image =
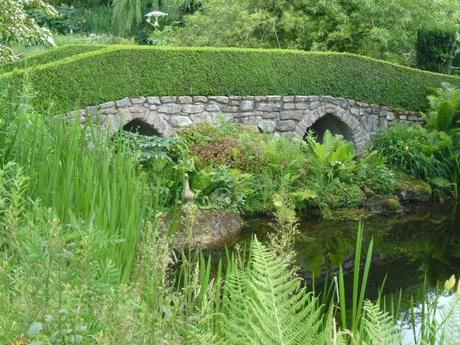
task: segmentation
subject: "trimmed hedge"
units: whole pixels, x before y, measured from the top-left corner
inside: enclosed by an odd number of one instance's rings
[[[42,64],[50,63],[51,62],[60,60],[67,57],[89,52],[99,50],[105,47],[101,45],[66,45],[63,46],[32,55],[20,60],[2,64],[0,64],[0,73],[4,73],[12,71],[15,69],[19,69],[36,66]]]
[[[0,77],[0,85],[15,94],[20,93],[25,75],[32,84],[36,93],[35,104],[38,108],[45,108],[53,101],[59,111],[66,111],[132,96],[217,95],[327,95],[347,98],[370,103],[397,107],[412,110],[420,110],[425,101],[428,88],[438,87],[443,81],[460,86],[460,78],[418,70],[352,54],[343,53],[224,48],[175,48],[135,46],[108,46],[107,48],[66,58],[62,60],[26,69],[13,71]]]

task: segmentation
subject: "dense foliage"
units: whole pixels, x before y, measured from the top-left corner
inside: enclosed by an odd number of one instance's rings
[[[430,26],[424,26],[419,29],[417,37],[417,66],[423,69],[442,73],[448,73],[458,52],[459,47],[458,36],[458,31],[456,26],[447,26],[434,25]]]
[[[42,43],[54,45],[50,31],[41,27],[32,19],[28,15],[25,8],[26,6],[38,8],[52,16],[58,15],[54,8],[42,0],[2,0],[0,3],[0,63],[6,61],[13,60],[17,58],[12,49],[7,46],[14,42],[29,43]]]
[[[330,50],[351,52],[407,64],[415,64],[415,46],[417,30],[422,23],[450,24],[459,25],[460,6],[458,1],[452,0],[431,1],[425,0],[408,1],[404,0],[337,0],[327,1],[305,0],[294,1],[280,0],[268,1],[228,0],[208,0],[202,2],[204,9],[186,18],[185,25],[167,33],[166,36],[171,43],[176,45],[205,46],[270,47],[305,49],[310,50]]]
[[[399,107],[407,109],[420,109],[425,103],[427,88],[436,88],[444,81],[460,86],[460,78],[429,73],[380,61],[349,54],[290,51],[282,50],[255,50],[200,48],[160,48],[119,45],[59,60],[42,67],[19,70],[0,76],[0,85],[12,95],[20,95],[25,74],[37,94],[35,104],[38,108],[49,107],[51,101],[62,111],[73,110],[107,101],[120,99],[128,95],[155,95],[159,96],[192,95],[332,95],[372,103]]]
[[[429,182],[436,188],[443,189],[453,185],[455,192],[459,182],[460,168],[459,150],[460,146],[459,128],[460,110],[460,90],[444,84],[443,87],[435,91],[433,95],[429,97],[430,108],[425,115],[427,127],[403,125],[398,125],[380,133],[373,141],[371,148],[383,155],[390,166],[414,177],[421,178]]]

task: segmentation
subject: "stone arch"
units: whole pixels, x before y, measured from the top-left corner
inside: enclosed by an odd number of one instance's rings
[[[349,141],[354,142],[353,132],[349,126],[339,118],[332,114],[329,113],[315,121],[311,127],[307,129],[307,131],[311,130],[316,135],[318,141],[322,142],[325,134],[326,130],[329,130],[332,134],[337,135],[341,135],[345,139]]]
[[[114,114],[109,114],[103,117],[103,126],[109,129],[113,134],[121,129],[133,132],[139,132],[140,134],[149,135],[170,136],[176,134],[170,125],[163,117],[163,115],[159,114],[155,111],[151,111],[147,110],[135,113],[130,111],[129,109],[124,109]]]
[[[328,104],[326,105],[320,105],[310,110],[306,111],[296,127],[295,132],[299,136],[304,137],[308,130],[318,128],[324,132],[326,129],[330,129],[334,133],[343,135],[348,140],[352,141],[358,150],[362,150],[367,141],[367,132],[364,126],[346,109],[340,106],[333,104]]]
[[[161,136],[161,135],[154,127],[142,120],[138,118],[137,118],[125,124],[122,128],[125,132],[126,131],[146,136]]]

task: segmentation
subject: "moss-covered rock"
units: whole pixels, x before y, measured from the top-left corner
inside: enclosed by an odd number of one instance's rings
[[[391,196],[373,195],[366,200],[365,208],[372,214],[389,214],[402,212],[402,208],[401,204],[399,200],[396,196]]]
[[[427,182],[420,180],[408,178],[407,176],[400,176],[397,183],[396,192],[401,202],[406,204],[409,203],[426,202],[430,200],[432,195],[432,188]]]
[[[216,209],[200,209],[191,204],[188,204],[183,207],[181,216],[177,223],[176,240],[175,245],[178,247],[184,247],[201,248],[213,250],[220,249],[226,246],[233,245],[238,239],[244,225],[244,221],[238,213],[230,212],[226,210]]]

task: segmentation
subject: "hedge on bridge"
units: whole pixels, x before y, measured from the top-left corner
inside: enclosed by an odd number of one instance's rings
[[[48,107],[53,102],[59,111],[68,111],[130,96],[215,95],[328,95],[347,98],[365,102],[414,110],[421,110],[426,98],[427,90],[446,82],[460,86],[460,78],[418,70],[352,54],[324,52],[309,52],[286,50],[241,49],[229,48],[173,48],[137,46],[107,46],[106,48],[65,58],[60,60],[3,74],[0,78],[0,86],[15,94],[20,94],[25,78],[31,83],[36,94],[35,104],[39,109]]]
[[[11,62],[0,64],[0,73],[4,73],[12,71],[15,69],[19,69],[41,65],[60,60],[67,57],[76,55],[97,50],[105,47],[101,45],[68,45],[49,50],[40,53],[34,54],[23,59]]]

